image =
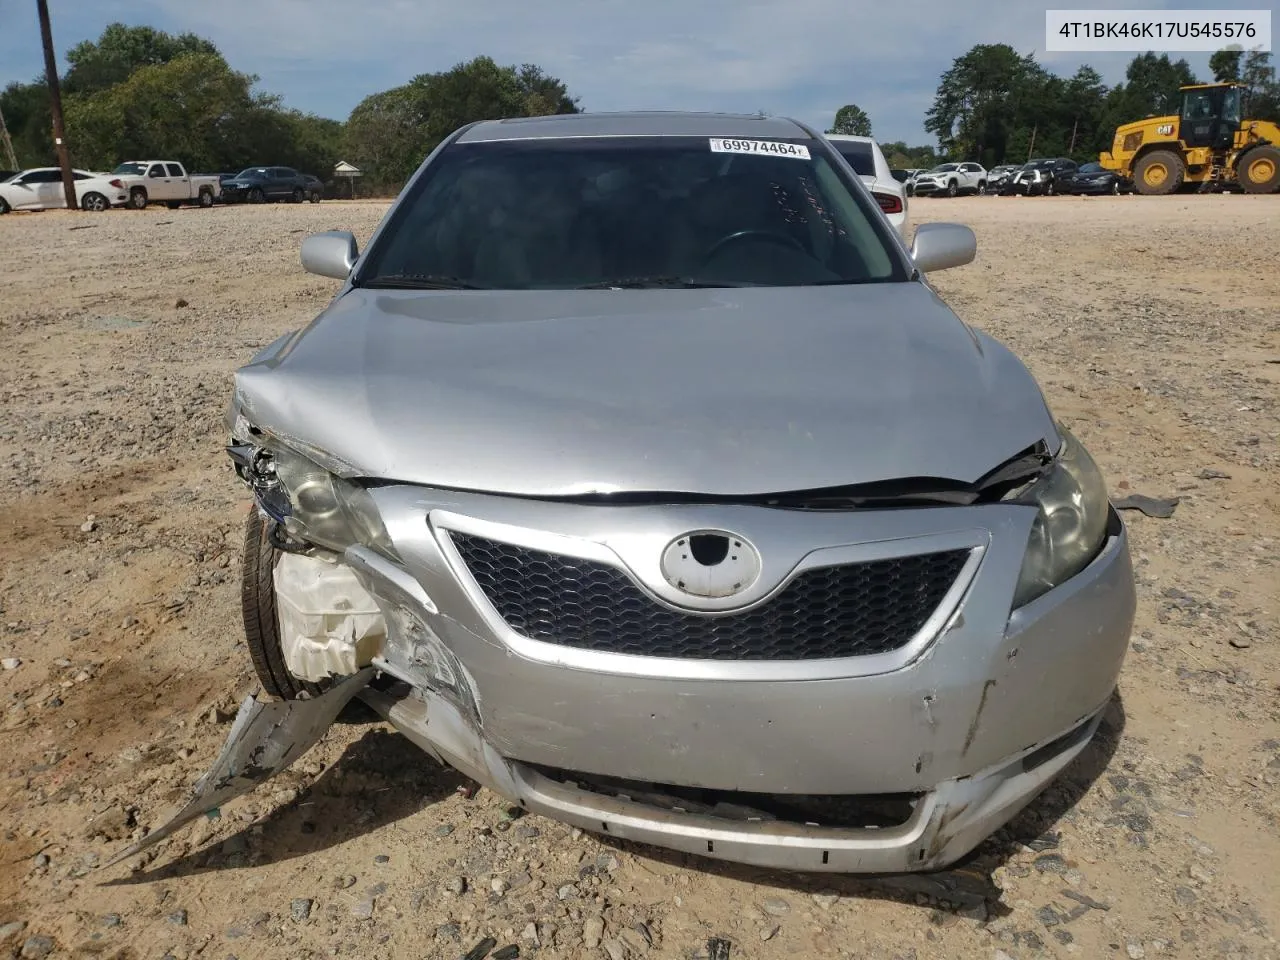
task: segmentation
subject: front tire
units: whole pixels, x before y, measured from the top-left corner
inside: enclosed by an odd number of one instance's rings
[[[142,210],[146,208],[149,202],[146,190],[142,188],[134,188],[130,193],[128,202],[128,206],[132,209],[137,210]]]
[[[205,188],[200,190],[199,195],[199,206],[202,208],[208,208],[213,206],[214,201],[213,192],[209,189]]]
[[[242,569],[241,603],[246,642],[255,672],[266,693],[282,700],[297,700],[301,695],[318,696],[332,685],[331,681],[316,683],[301,680],[291,674],[286,664],[279,631],[274,584],[274,570],[280,554],[269,539],[271,524],[254,508],[249,514],[245,523]]]
[[[257,187],[254,187],[248,192],[247,197],[248,202],[258,204],[265,202],[265,195],[262,189]]]
[[[3,215],[9,213],[11,209],[8,203],[0,196],[0,215]]]
[[[305,192],[300,188],[295,188],[291,197],[291,202],[298,204],[304,203],[305,198]]]
[[[1237,182],[1246,193],[1259,194],[1273,193],[1280,189],[1280,150],[1272,146],[1265,145],[1251,149],[1238,163]]]
[[[947,189],[947,196],[950,198],[955,198],[958,194],[958,183],[954,180],[949,182]]]
[[[313,191],[310,197],[310,202],[314,204],[320,203],[322,198],[320,193],[317,191]]]

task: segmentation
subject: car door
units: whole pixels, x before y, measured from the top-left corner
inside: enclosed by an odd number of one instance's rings
[[[165,168],[168,175],[171,198],[185,200],[191,198],[190,185],[190,179],[181,165],[174,163],[168,163]]]
[[[153,163],[148,168],[145,179],[145,185],[149,200],[153,202],[162,202],[174,199],[170,179],[163,163]]]
[[[1068,159],[1062,159],[1055,164],[1054,177],[1055,186],[1057,190],[1068,190],[1072,180],[1078,168],[1076,163]]]
[[[278,168],[279,175],[278,186],[280,197],[290,197],[295,189],[299,186],[299,176],[296,171],[291,168]]]
[[[976,163],[970,162],[963,164],[962,168],[964,175],[963,188],[970,190],[977,190],[981,179],[982,168]]]
[[[27,182],[32,186],[32,196],[29,209],[48,209],[65,208],[66,204],[64,188],[61,179],[61,171],[57,169],[35,171],[28,176]]]

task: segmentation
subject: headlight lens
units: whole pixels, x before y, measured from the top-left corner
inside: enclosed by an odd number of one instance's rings
[[[1059,455],[1047,474],[1017,495],[1016,501],[1037,506],[1039,511],[1032,527],[1013,603],[1015,609],[1037,598],[1081,571],[1095,558],[1105,539],[1108,523],[1109,501],[1104,478],[1094,460],[1074,436],[1060,424],[1063,445]]]
[[[290,513],[283,523],[292,536],[339,551],[354,544],[366,545],[393,559],[399,559],[371,496],[363,487],[335,476],[304,456],[276,444],[269,451],[279,485],[289,497]]]

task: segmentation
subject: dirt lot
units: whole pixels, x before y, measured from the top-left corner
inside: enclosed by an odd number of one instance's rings
[[[514,820],[497,797],[459,795],[460,778],[435,768],[381,724],[343,724],[286,776],[183,831],[141,861],[95,872],[91,869],[169,813],[220,748],[238,697],[253,689],[238,610],[239,532],[248,500],[228,469],[220,425],[232,369],[279,334],[310,319],[337,285],[302,274],[297,249],[305,232],[350,227],[364,241],[386,207],[370,203],[85,214],[57,212],[0,217],[0,246],[9,253],[0,311],[0,716],[5,754],[0,782],[0,956],[214,957],[400,956],[454,958],[486,935],[522,946],[522,956],[617,958],[706,956],[708,937],[727,938],[733,958],[1280,957],[1280,700],[1280,481],[1280,197],[1195,196],[1183,198],[920,199],[910,206],[914,220],[956,219],[974,226],[980,241],[976,264],[936,276],[937,286],[964,318],[1004,339],[1030,363],[1055,410],[1091,447],[1115,492],[1179,498],[1167,520],[1128,513],[1141,597],[1132,651],[1106,728],[1084,757],[966,871],[909,883],[768,874],[602,842],[533,817]]]

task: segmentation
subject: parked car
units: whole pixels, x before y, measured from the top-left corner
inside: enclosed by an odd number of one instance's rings
[[[66,209],[66,200],[61,171],[59,167],[45,167],[26,170],[12,176],[0,184],[0,215],[15,210]],[[92,212],[99,212],[127,203],[128,194],[123,182],[114,176],[82,170],[73,170],[73,179],[77,202],[80,209]]]
[[[220,191],[217,175],[191,176],[182,164],[172,160],[125,161],[114,169],[113,175],[124,181],[129,193],[129,207],[139,210],[144,209],[151,203],[163,203],[172,210],[188,204],[210,207],[216,200]]]
[[[894,177],[880,146],[873,138],[849,135],[828,134],[827,138],[854,170],[873,195],[888,219],[905,239],[907,212],[907,195],[901,183]]]
[[[904,182],[904,188],[908,197],[914,196],[914,184],[917,177],[921,174],[927,172],[922,168],[908,168],[906,172],[907,176]]]
[[[314,177],[302,174],[292,168],[276,166],[258,166],[247,168],[222,185],[229,202],[242,202],[257,203],[281,200],[289,200],[300,204],[309,198],[313,203],[319,202],[323,194],[323,183]]]
[[[1067,158],[1043,158],[1033,160],[1024,165],[1005,183],[1000,191],[1001,195],[1020,195],[1024,196],[1045,195],[1053,195],[1062,192],[1063,182],[1069,182],[1076,172],[1078,164]]]
[[[1018,164],[1001,164],[991,169],[988,174],[987,189],[989,193],[997,193],[1014,173],[1020,168]]]
[[[222,750],[179,814],[110,860],[117,863],[270,778],[305,753],[352,698],[362,698],[419,747],[528,811],[615,838],[771,869],[872,874],[935,870],[956,862],[1018,813],[1089,745],[1111,700],[1133,628],[1135,585],[1126,533],[1096,462],[1051,412],[1033,376],[1005,345],[962,320],[937,297],[929,275],[974,260],[975,234],[962,224],[923,223],[908,249],[820,132],[790,119],[670,113],[590,113],[471,123],[447,137],[404,187],[362,254],[350,231],[318,233],[302,243],[303,267],[341,285],[317,318],[276,340],[236,372],[226,417],[231,462],[257,505],[246,517],[242,596],[247,648],[267,699],[245,698]]]
[[[913,185],[915,195],[945,195],[951,197],[966,193],[985,194],[987,187],[987,171],[980,164],[972,162],[942,163],[929,171],[916,177]]]
[[[1110,194],[1115,195],[1134,192],[1134,186],[1131,180],[1103,167],[1096,160],[1080,165],[1072,177],[1063,181],[1062,192],[1074,195],[1095,194]]]

